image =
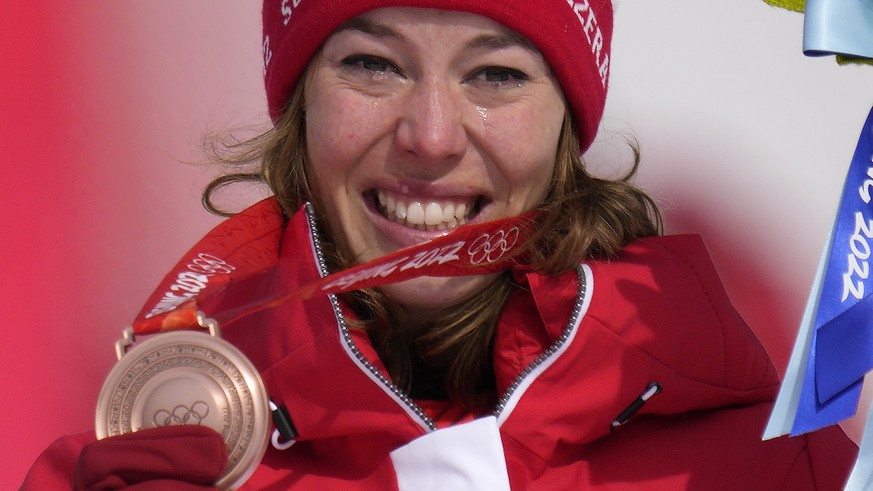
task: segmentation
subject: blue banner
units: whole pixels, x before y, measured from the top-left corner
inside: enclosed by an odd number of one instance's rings
[[[873,111],[870,111],[861,134],[846,179],[834,227],[814,323],[814,330],[797,411],[791,431],[792,435],[802,434],[837,423],[854,415],[859,401],[863,376],[873,368],[873,265],[873,196]]]

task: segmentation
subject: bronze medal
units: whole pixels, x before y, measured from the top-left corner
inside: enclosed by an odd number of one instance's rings
[[[208,426],[222,435],[227,446],[229,467],[215,485],[223,489],[234,489],[242,485],[257,467],[266,450],[269,441],[270,415],[269,402],[264,385],[254,365],[234,346],[220,338],[217,322],[199,317],[198,321],[210,329],[210,333],[195,331],[177,331],[158,334],[129,348],[134,342],[132,329],[127,329],[123,338],[115,345],[119,360],[110,372],[99,395],[95,420],[97,439],[153,427],[184,424]]]

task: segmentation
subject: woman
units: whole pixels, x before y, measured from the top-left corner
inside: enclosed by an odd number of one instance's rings
[[[447,277],[425,267],[416,278],[337,296],[322,295],[260,311],[223,326],[225,336],[257,365],[272,400],[287,409],[298,434],[293,447],[269,450],[243,489],[835,489],[842,485],[855,449],[838,428],[795,439],[760,442],[760,436],[778,380],[767,355],[729,303],[699,238],[658,236],[661,223],[650,197],[626,182],[597,180],[586,174],[579,156],[592,142],[603,109],[609,72],[612,13],[609,1],[484,2],[272,0],[264,4],[266,88],[275,128],[248,146],[264,163],[259,171],[220,178],[205,193],[209,207],[213,190],[239,180],[265,180],[276,196],[224,222],[181,260],[143,309],[147,316],[173,306],[172,283],[197,254],[219,259],[239,279],[263,270],[278,271],[267,295],[289,291],[335,272],[477,225],[536,211],[528,240],[502,242],[506,271]],[[38,460],[24,484],[27,489],[56,488],[72,481],[77,489],[112,489],[134,484],[144,489],[197,489],[209,486],[224,470],[223,441],[213,432],[196,426],[151,429],[94,442],[91,435],[61,439]],[[215,310],[234,298],[215,300]]]

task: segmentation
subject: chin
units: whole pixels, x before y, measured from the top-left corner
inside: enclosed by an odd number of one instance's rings
[[[455,277],[430,277],[426,276],[384,286],[380,288],[390,300],[409,309],[422,309],[422,311],[445,308],[465,301],[484,289],[496,279],[499,273],[495,273],[487,275],[482,275]]]

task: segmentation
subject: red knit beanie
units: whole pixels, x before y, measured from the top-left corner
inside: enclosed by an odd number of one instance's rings
[[[263,7],[265,83],[270,114],[274,122],[280,116],[301,74],[314,54],[334,30],[350,18],[373,9],[395,6],[428,8],[468,12],[487,17],[523,35],[537,46],[554,72],[572,109],[578,127],[580,143],[583,151],[591,145],[602,115],[607,91],[613,21],[611,0],[307,0],[265,0]]]

